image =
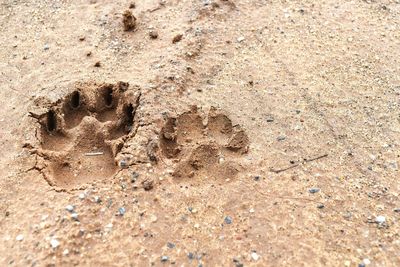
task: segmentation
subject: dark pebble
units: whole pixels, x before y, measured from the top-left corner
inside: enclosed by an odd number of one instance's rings
[[[190,251],[187,255],[190,260],[194,259],[195,257],[195,255],[191,252]]]
[[[319,209],[323,209],[325,207],[324,204],[318,204],[317,207]]]
[[[254,177],[254,179],[255,181],[259,181],[261,177],[257,175],[257,176]]]
[[[158,38],[158,34],[157,31],[155,31],[153,30],[149,32],[149,35],[151,39],[157,39]]]
[[[139,173],[135,172],[132,172],[131,178],[131,182],[133,183],[136,182],[137,178],[139,177]]]
[[[317,193],[321,190],[318,188],[311,188],[307,191],[309,191],[309,193],[315,194],[313,193]]]
[[[142,184],[143,187],[145,191],[149,191],[149,190],[153,189],[154,185],[154,184],[153,180],[149,179],[147,179],[143,181]]]
[[[170,242],[168,242],[167,245],[167,247],[173,249],[171,248],[175,248],[175,244]]]
[[[278,136],[277,139],[277,141],[284,141],[286,138],[286,136]]]
[[[228,216],[226,216],[224,220],[225,223],[227,224],[231,224],[233,221],[232,217]]]

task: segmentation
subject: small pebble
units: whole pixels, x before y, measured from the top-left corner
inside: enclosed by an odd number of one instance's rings
[[[67,205],[66,208],[67,211],[72,212],[74,211],[74,207],[71,205]]]
[[[21,234],[19,234],[16,238],[17,241],[22,241],[24,238],[25,237]]]
[[[81,200],[85,199],[85,194],[84,193],[80,193],[79,195],[79,199],[81,199]]]
[[[259,181],[261,177],[257,175],[254,177],[255,182],[256,181]]]
[[[131,182],[133,183],[136,182],[137,178],[138,180],[139,174],[138,172],[132,172],[131,178]]]
[[[237,38],[237,39],[238,42],[242,42],[246,39],[242,36],[241,36]]]
[[[62,254],[65,256],[67,256],[69,254],[69,250],[67,249],[65,249]]]
[[[380,215],[381,216],[377,216],[375,220],[376,223],[381,224],[385,223],[386,222],[386,218],[384,216]]]
[[[286,136],[285,136],[281,135],[283,136],[278,136],[277,139],[277,141],[284,141],[286,138]]]
[[[127,161],[124,159],[123,159],[119,161],[119,167],[123,169],[128,167]]]
[[[259,256],[256,252],[252,252],[251,255],[251,256],[254,261],[258,261],[259,257]]]
[[[97,203],[101,203],[101,198],[99,196],[95,196],[94,198],[94,202]]]
[[[149,32],[149,35],[151,39],[157,39],[158,38],[158,34],[157,31],[155,31],[153,30]]]
[[[147,179],[143,181],[142,184],[143,187],[145,191],[149,191],[149,190],[153,189],[154,185],[154,184],[153,180],[149,179]]]
[[[319,209],[323,209],[325,207],[324,204],[321,203],[317,205],[318,210]]]
[[[49,45],[47,44],[45,44],[43,48],[45,49],[43,50],[49,50]]]
[[[227,224],[231,224],[233,221],[232,217],[228,216],[226,216],[224,220],[225,223]]]
[[[118,210],[119,215],[122,216],[124,215],[126,211],[124,207],[120,207]]]
[[[94,64],[94,67],[101,67],[101,63],[102,62],[98,61]]]
[[[187,257],[191,260],[195,258],[195,255],[191,252],[190,251],[187,255]]]
[[[52,238],[50,242],[50,244],[53,249],[57,248],[60,244],[60,243],[57,239],[53,238]]]
[[[174,44],[181,41],[183,37],[183,34],[179,34],[177,35],[173,38],[172,43]]]
[[[168,242],[167,245],[167,247],[173,249],[171,248],[175,248],[175,244],[170,242]]]
[[[321,190],[318,188],[311,188],[307,191],[309,191],[309,193],[315,194],[313,193],[317,193]]]
[[[392,211],[399,213],[400,213],[400,208],[396,208]]]
[[[71,218],[76,221],[79,221],[78,216],[79,215],[75,212],[74,211],[71,215]]]
[[[363,258],[363,262],[366,266],[367,265],[371,264],[371,261],[369,259],[365,258],[364,260]]]
[[[169,257],[167,256],[162,256],[161,258],[161,262],[165,262],[169,260]]]

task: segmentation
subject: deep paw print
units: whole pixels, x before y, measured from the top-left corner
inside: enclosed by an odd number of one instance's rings
[[[170,161],[174,166],[173,176],[183,178],[197,177],[210,178],[222,178],[229,179],[235,177],[242,168],[240,162],[243,154],[247,153],[249,144],[249,140],[247,135],[243,129],[238,125],[233,125],[231,120],[227,116],[217,109],[212,107],[207,116],[202,116],[195,106],[189,111],[181,114],[175,117],[168,117],[160,133],[160,149],[165,161]]]
[[[135,113],[139,103],[140,91],[129,89],[127,83],[120,82],[116,84],[94,84],[81,86],[63,98],[49,106],[46,113],[35,116],[40,124],[39,135],[40,146],[36,151],[41,161],[38,167],[41,171],[50,185],[66,189],[75,189],[96,181],[100,181],[112,177],[118,169],[114,159],[124,145],[127,138],[135,133]]]

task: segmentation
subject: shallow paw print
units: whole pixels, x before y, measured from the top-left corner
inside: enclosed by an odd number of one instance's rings
[[[244,130],[238,125],[233,125],[231,120],[227,116],[217,109],[212,107],[207,116],[202,116],[196,107],[192,107],[192,109],[177,116],[167,118],[159,137],[162,157],[164,162],[168,162],[173,165],[174,170],[173,175],[176,177],[187,178],[192,177],[215,178],[224,178],[229,179],[235,177],[242,168],[240,161],[242,154],[247,153],[249,144],[249,140]]]
[[[134,132],[135,124],[135,114],[138,106],[140,94],[139,90],[129,90],[127,83],[120,82],[116,84],[87,85],[77,88],[65,97],[50,106],[47,112],[37,117],[40,125],[39,135],[40,147],[36,150],[42,161],[41,170],[49,184],[66,189],[74,189],[96,181],[100,181],[112,177],[118,169],[114,159],[122,148],[126,139]]]

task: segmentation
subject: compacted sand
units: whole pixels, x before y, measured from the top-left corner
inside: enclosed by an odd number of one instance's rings
[[[109,0],[52,1],[48,0],[22,1],[5,0],[0,2],[0,240],[0,266],[364,266],[400,266],[400,171],[400,2],[393,0],[314,1],[218,0],[113,1]]]

